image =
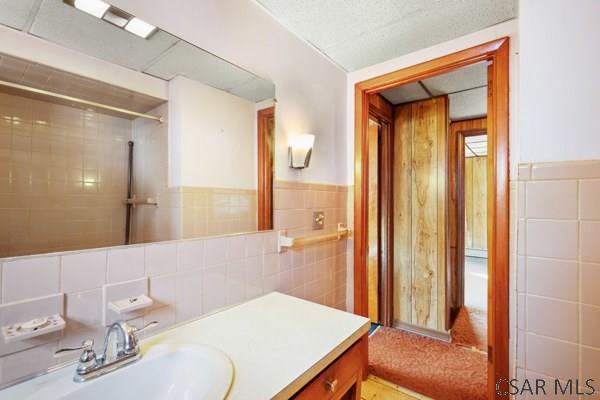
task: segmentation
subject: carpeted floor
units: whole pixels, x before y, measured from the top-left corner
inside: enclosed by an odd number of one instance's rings
[[[459,345],[470,347],[474,347],[482,351],[487,351],[487,312],[485,311],[470,307],[464,307],[459,311],[451,331],[452,337],[452,342]]]
[[[395,329],[383,327],[375,332],[369,339],[369,372],[374,375],[437,400],[486,400],[487,368],[487,362],[484,354],[457,345],[451,344]]]

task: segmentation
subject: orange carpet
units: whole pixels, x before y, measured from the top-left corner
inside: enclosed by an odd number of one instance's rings
[[[457,345],[451,344],[410,333],[390,328],[382,327],[369,338],[369,372],[384,379],[437,400],[486,400],[487,368],[486,355]]]
[[[452,328],[452,342],[459,345],[470,347],[474,347],[482,351],[487,351],[487,315],[486,311],[473,308],[463,307],[459,312]]]

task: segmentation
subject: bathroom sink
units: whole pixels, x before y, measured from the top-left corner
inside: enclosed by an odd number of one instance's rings
[[[200,345],[182,345],[158,344],[149,348],[139,361],[90,381],[82,383],[71,382],[66,386],[63,379],[53,380],[40,387],[28,399],[95,400],[129,400],[134,399],[155,400],[221,400],[225,398],[233,380],[233,364],[225,354],[213,348]]]

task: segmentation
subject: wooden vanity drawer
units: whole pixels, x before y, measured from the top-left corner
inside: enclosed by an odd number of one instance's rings
[[[353,395],[356,391],[360,389],[360,384],[362,377],[362,355],[359,341],[339,357],[292,398],[298,400],[309,400],[321,399],[325,400],[334,399],[348,399],[361,398]]]

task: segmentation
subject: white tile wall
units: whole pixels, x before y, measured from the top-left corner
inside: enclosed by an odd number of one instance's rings
[[[570,379],[600,378],[600,181],[600,161],[583,161],[558,163],[526,164],[519,167],[516,202],[518,223],[517,239],[518,243],[516,297],[517,301],[515,375],[519,376]]]
[[[107,283],[116,283],[149,276],[149,295],[156,301],[142,318],[136,318],[133,322],[137,324],[157,320],[161,322],[160,330],[175,323],[276,290],[345,310],[346,296],[346,241],[326,243],[278,254],[276,232],[264,232],[244,235],[128,246],[8,259],[0,259],[2,275],[2,303],[21,299],[65,292],[64,316],[67,322],[65,331],[46,344],[0,357],[1,385],[64,361],[52,358],[52,352],[61,347],[78,345],[83,339],[93,338],[98,348],[102,346],[104,331],[102,323],[102,286]],[[75,359],[78,354],[69,355]]]

